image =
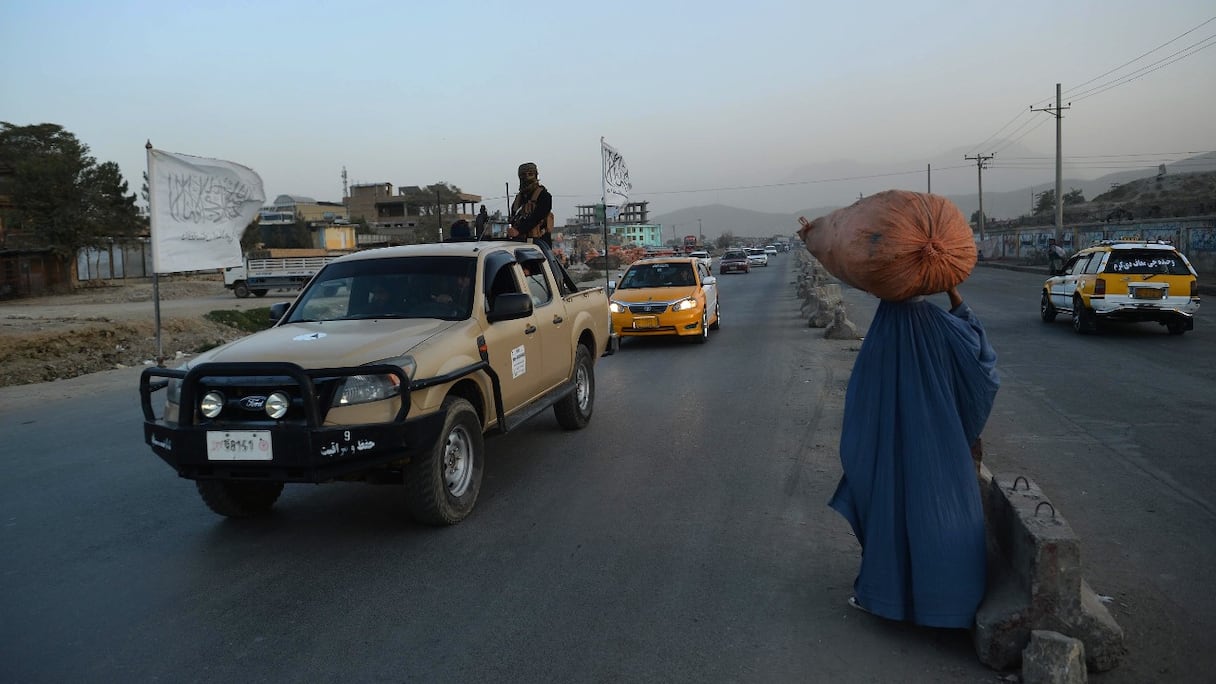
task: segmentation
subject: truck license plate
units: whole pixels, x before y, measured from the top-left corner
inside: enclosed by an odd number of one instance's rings
[[[265,430],[256,431],[208,431],[206,436],[208,461],[272,461],[272,444],[270,432]]]

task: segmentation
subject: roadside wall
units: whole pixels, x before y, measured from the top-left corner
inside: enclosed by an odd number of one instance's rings
[[[1129,239],[1166,240],[1177,246],[1199,273],[1216,273],[1216,217],[1194,217],[1182,219],[1153,219],[1116,223],[1098,223],[1065,225],[1063,239],[1065,248],[1072,252],[1105,239]],[[1046,251],[1049,239],[1056,236],[1052,226],[1038,226],[1031,228],[989,232],[985,240],[976,243],[984,259],[1020,260],[1027,264],[1046,264]]]

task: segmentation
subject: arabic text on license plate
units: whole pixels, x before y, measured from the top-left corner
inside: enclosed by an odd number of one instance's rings
[[[1132,297],[1138,299],[1155,299],[1153,300],[1163,299],[1164,291],[1157,288],[1137,288],[1132,290]]]
[[[635,329],[650,328],[656,328],[658,323],[657,318],[651,317],[646,317],[644,318],[635,318],[633,324]]]
[[[207,459],[213,461],[272,461],[272,445],[270,432],[265,430],[257,431],[208,431],[206,435]]]

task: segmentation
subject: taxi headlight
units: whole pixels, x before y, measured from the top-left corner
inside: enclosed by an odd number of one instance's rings
[[[620,303],[615,301],[611,301],[609,305],[610,312],[615,313],[623,313],[626,311],[626,307]]]
[[[265,411],[269,417],[276,420],[282,418],[287,412],[291,405],[291,399],[287,394],[281,391],[274,391],[267,399],[264,406]]]
[[[203,397],[199,406],[200,411],[207,419],[213,419],[219,416],[222,411],[224,404],[224,395],[217,391],[212,390],[207,392]]]
[[[696,308],[698,302],[693,298],[685,298],[673,304],[671,309],[674,311],[682,311]]]

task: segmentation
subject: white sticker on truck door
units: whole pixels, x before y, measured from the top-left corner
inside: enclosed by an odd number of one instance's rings
[[[511,354],[512,378],[517,378],[526,372],[526,362],[525,347],[522,345],[512,349]]]

